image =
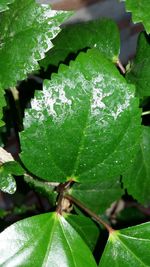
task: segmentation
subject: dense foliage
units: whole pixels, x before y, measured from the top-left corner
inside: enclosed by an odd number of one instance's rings
[[[150,266],[149,252],[150,248],[150,224],[146,218],[141,224],[137,214],[136,225],[132,224],[133,212],[116,213],[114,224],[111,215],[121,197],[134,199],[135,203],[144,209],[150,202],[150,131],[148,119],[150,105],[149,64],[150,52],[149,43],[150,23],[149,19],[150,9],[150,0],[126,0],[126,10],[132,12],[134,22],[142,22],[146,30],[139,35],[136,57],[127,66],[123,67],[119,59],[120,47],[120,39],[118,27],[113,20],[104,19],[60,27],[72,14],[72,12],[58,11],[51,10],[50,6],[37,4],[35,0],[1,0],[0,5],[0,114],[1,122],[0,177],[0,188],[3,193],[12,194],[18,191],[17,184],[26,185],[39,194],[46,196],[50,204],[50,209],[47,214],[43,211],[39,214],[13,223],[0,234],[0,266],[16,266],[85,267],[132,266],[138,267]],[[12,156],[5,148],[11,129],[15,130],[19,151]],[[36,83],[28,95],[28,88],[23,86],[32,76],[42,84],[42,90],[38,90]],[[116,229],[119,222],[119,215],[128,219],[127,227],[123,229]],[[1,211],[0,218],[5,218],[8,211]],[[22,96],[22,90],[27,90],[25,100]],[[113,202],[112,209],[108,209]]]

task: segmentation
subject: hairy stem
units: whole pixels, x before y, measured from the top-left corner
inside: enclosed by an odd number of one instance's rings
[[[64,197],[70,201],[75,204],[79,207],[89,215],[96,221],[101,224],[106,228],[109,233],[111,233],[115,230],[113,228],[104,221],[97,215],[94,213],[89,209],[85,206],[79,201],[72,196],[70,195],[64,195]]]

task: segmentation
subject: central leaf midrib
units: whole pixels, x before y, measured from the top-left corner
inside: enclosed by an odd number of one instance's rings
[[[66,241],[66,243],[69,249],[70,253],[71,256],[73,261],[74,267],[78,267],[76,264],[76,262],[73,255],[71,248],[71,247],[68,240],[67,239],[65,232],[63,228],[62,222],[60,220],[60,227],[62,231],[64,237]],[[72,265],[72,267],[73,267],[73,266]]]
[[[55,217],[51,231],[48,244],[45,254],[42,265],[42,267],[47,266],[47,261],[49,256],[51,245],[52,247],[52,240],[54,233],[54,232],[56,225],[56,217]]]
[[[75,163],[74,164],[74,165],[71,177],[77,176],[76,175],[76,171],[77,171],[80,159],[80,156],[82,151],[84,147],[84,141],[85,135],[88,125],[89,117],[91,113],[91,102],[93,95],[93,90],[92,88],[89,98],[89,103],[87,111],[87,115],[85,120],[85,124],[84,124],[82,132],[81,137],[79,144],[78,150]]]

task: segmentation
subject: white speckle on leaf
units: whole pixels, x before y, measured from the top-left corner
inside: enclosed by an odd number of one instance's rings
[[[116,111],[112,111],[111,113],[112,117],[116,120],[120,114],[124,112],[124,110],[125,110],[129,107],[130,103],[130,97],[127,93],[126,98],[124,103],[118,103],[117,108],[116,106]]]
[[[102,100],[106,97],[111,95],[113,93],[109,92],[104,93],[104,90],[103,89],[105,85],[104,80],[104,79],[103,75],[100,74],[95,77],[94,77],[92,81],[93,85],[93,99],[91,107],[93,115],[97,115],[99,114],[99,110],[101,109],[105,109],[106,107],[105,103]]]
[[[30,112],[26,112],[25,120],[24,123],[25,127],[30,127],[30,126],[33,121],[34,120],[38,120],[39,123],[42,123],[45,119],[45,115],[47,112],[47,115],[51,117],[53,120],[62,121],[63,121],[64,118],[66,113],[71,112],[71,110],[72,100],[67,97],[64,88],[64,86],[70,86],[73,84],[69,84],[70,80],[68,82],[66,79],[65,84],[59,84],[55,86],[55,90],[53,90],[53,84],[49,83],[44,85],[44,88],[42,94],[40,93],[42,92],[38,92],[34,99],[33,99],[31,104],[32,108],[31,113]]]

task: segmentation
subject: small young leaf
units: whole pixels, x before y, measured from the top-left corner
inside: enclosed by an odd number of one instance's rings
[[[100,262],[99,267],[106,267],[110,266],[117,267],[146,267],[150,266],[150,259],[149,255],[150,247],[150,237],[149,233],[150,229],[150,222],[139,225],[118,231],[115,231],[111,233]]]
[[[132,12],[132,18],[134,23],[139,23],[139,22],[143,23],[144,26],[147,33],[150,33],[150,18],[149,20],[150,14],[150,1],[148,0],[120,0],[126,2],[126,10]]]
[[[15,193],[16,189],[16,183],[14,178],[9,172],[8,173],[6,168],[6,170],[2,167],[0,167],[0,190],[6,193],[13,194]]]
[[[58,33],[60,30],[59,26],[63,21],[69,17],[73,13],[52,10],[47,6],[41,6],[37,4],[34,0],[15,0],[15,2],[9,6],[9,10],[1,14],[0,23],[0,43],[1,41],[0,50],[0,80],[1,84],[4,89],[15,86],[18,81],[26,78],[27,74],[38,69],[39,69],[38,61],[44,57],[44,53],[50,49],[53,45],[51,41]]]
[[[6,163],[1,166],[0,167],[0,190],[2,190],[4,192],[11,194],[15,193],[16,189],[16,183],[14,177],[11,175],[23,175],[24,171],[17,162],[13,161],[15,162],[10,162]]]
[[[89,247],[92,251],[94,250],[99,234],[99,230],[95,223],[89,218],[85,216],[77,215],[67,214],[66,213],[65,218],[69,223],[79,234]]]
[[[150,70],[150,64],[149,66],[150,58],[150,45],[144,33],[141,33],[139,37],[137,51],[136,56],[131,66],[131,68],[129,72],[127,73],[126,77],[128,81],[135,84],[136,86],[136,91],[137,95],[141,97],[146,96],[150,96],[150,85],[149,87],[150,81],[150,74],[149,76]]]
[[[35,216],[18,222],[12,225],[0,234],[0,266],[28,266],[26,267],[34,266],[39,267],[44,266],[48,266],[53,267],[60,266],[69,267],[74,266],[86,267],[84,266],[92,267],[96,267],[96,264],[91,252],[87,245],[84,242],[79,235],[69,223],[61,216],[55,213],[46,214]]]
[[[7,10],[9,8],[9,4],[10,4],[14,2],[14,0],[1,0],[0,3],[0,12]]]
[[[150,127],[144,127],[143,125],[142,138],[141,143],[139,147],[139,150],[131,167],[124,175],[123,182],[128,191],[129,195],[130,194],[136,199],[140,202],[144,204],[149,204],[150,200]]]
[[[32,109],[27,110],[24,125],[25,129],[21,134],[21,147],[22,149],[21,158],[25,166],[34,174],[46,180],[51,181],[62,182],[71,179],[83,183],[101,181],[119,176],[130,164],[137,150],[137,145],[141,132],[141,113],[138,107],[139,102],[134,96],[134,86],[128,84],[113,64],[108,60],[96,49],[92,49],[85,53],[81,53],[77,58],[75,62],[71,62],[70,66],[61,65],[60,69],[58,74],[54,74],[51,81],[46,80],[44,83],[44,90],[36,92],[35,97],[32,102]]]
[[[116,62],[118,58],[119,54],[120,46],[120,40],[119,31],[117,27],[116,23],[111,20],[105,19],[99,20],[94,21],[84,22],[72,25],[67,25],[53,41],[54,47],[49,51],[44,59],[39,64],[46,69],[50,65],[54,65],[58,66],[59,62],[64,62],[68,55],[72,53],[76,53],[80,50],[87,48],[91,48],[95,47],[99,49],[106,57],[114,62]]]
[[[0,190],[7,193],[11,194],[15,193],[16,189],[16,184],[15,180],[12,175],[23,175],[24,171],[20,165],[15,161],[14,160],[11,154],[9,153],[1,147],[0,148]]]
[[[98,214],[102,214],[112,203],[122,197],[123,191],[121,188],[120,181],[115,177],[110,181],[105,179],[102,181],[98,181],[97,183],[93,183],[75,184],[73,186],[69,191],[68,193],[76,198],[96,213]]]

